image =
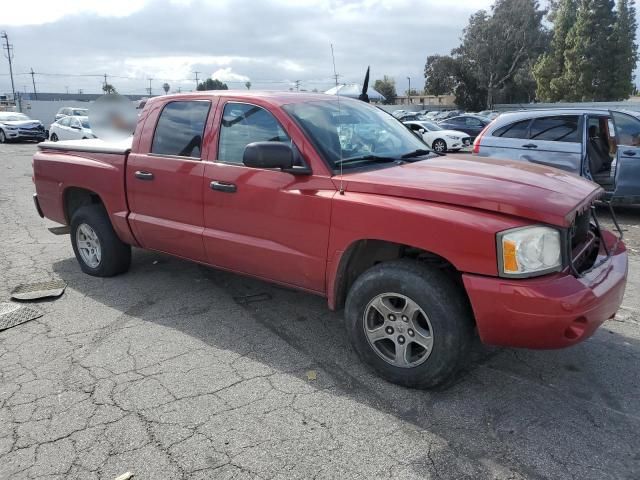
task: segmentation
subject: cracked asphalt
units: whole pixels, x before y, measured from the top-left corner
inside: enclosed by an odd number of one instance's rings
[[[103,280],[80,273],[67,236],[54,236],[46,230],[55,224],[38,218],[32,203],[31,156],[36,149],[34,144],[0,144],[0,301],[6,301],[16,284],[60,278],[69,284],[62,298],[35,304],[45,313],[41,318],[0,332],[0,479],[112,479],[128,471],[137,479],[325,478],[542,479],[640,479],[640,300],[640,256],[631,250],[630,277],[623,309],[616,320],[608,321],[591,339],[570,349],[554,351],[496,349],[476,345],[469,365],[449,390],[430,392],[409,390],[386,383],[371,373],[357,358],[346,341],[341,314],[329,312],[323,299],[136,248],[130,273]],[[625,208],[621,215],[633,249],[637,248],[640,210]]]

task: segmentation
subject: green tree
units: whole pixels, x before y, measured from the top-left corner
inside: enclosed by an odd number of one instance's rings
[[[454,57],[460,60],[462,69],[467,77],[474,77],[476,86],[475,94],[485,91],[486,96],[484,103],[490,109],[495,101],[514,80],[521,70],[530,68],[531,63],[543,52],[547,42],[547,35],[542,25],[542,20],[546,11],[540,10],[538,0],[496,0],[491,9],[491,14],[482,10],[471,16],[469,24],[464,30],[461,46],[452,52]],[[466,95],[473,93],[467,86]],[[480,103],[476,98],[471,103]]]
[[[117,92],[114,86],[110,84],[106,83],[105,83],[102,88],[103,92],[106,94],[117,94]]]
[[[246,81],[248,82],[245,82],[245,87],[248,89],[246,90],[250,90],[250,89],[252,85],[250,81]]]
[[[224,83],[217,79],[207,78],[205,81],[198,84],[197,89],[198,91],[219,90],[228,90],[228,86]]]
[[[450,56],[444,55],[432,55],[427,58],[424,71],[425,79],[425,92],[429,95],[441,96],[453,93],[457,82],[456,74],[458,67],[455,60]]]
[[[567,37],[563,79],[568,88],[565,94],[565,99],[569,101],[604,101],[612,99],[615,69],[621,67],[615,64],[616,55],[614,51],[613,39],[615,19],[613,0],[579,0],[576,20]]]
[[[552,102],[562,100],[567,96],[569,87],[564,76],[565,70],[565,61],[564,57],[566,48],[568,34],[576,20],[577,0],[560,0],[552,4],[548,17],[553,24],[553,32],[549,50],[538,59],[533,68],[533,73],[536,83],[536,93],[539,100]]]
[[[614,62],[615,66],[613,73],[613,82],[611,95],[612,99],[618,100],[627,99],[635,91],[634,78],[634,72],[638,59],[638,47],[636,43],[636,32],[637,28],[636,11],[635,6],[633,1],[623,0],[618,0],[616,7],[616,20],[613,32],[613,50],[615,58]]]
[[[384,74],[383,79],[379,79],[374,82],[373,88],[385,97],[384,104],[394,104],[397,96],[396,88],[395,84],[395,80],[385,75]]]
[[[162,86],[163,90],[164,90],[165,94],[169,94],[168,93],[170,89],[170,84],[169,84],[165,82]]]

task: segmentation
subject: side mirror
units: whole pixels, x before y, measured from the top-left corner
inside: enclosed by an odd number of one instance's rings
[[[284,170],[293,169],[294,153],[291,147],[287,144],[280,142],[254,142],[246,146],[243,155],[243,164],[248,167],[257,168],[278,168]]]
[[[420,131],[418,132],[422,134],[426,133],[426,130],[422,128],[417,131]]]

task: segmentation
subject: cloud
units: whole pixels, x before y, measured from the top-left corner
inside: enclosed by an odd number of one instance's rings
[[[254,89],[287,89],[298,79],[302,89],[329,89],[333,83],[333,67],[330,45],[334,45],[336,66],[341,82],[361,82],[367,66],[371,65],[372,81],[385,75],[395,77],[399,91],[406,88],[406,77],[411,76],[411,85],[422,85],[425,57],[435,53],[447,53],[459,43],[459,37],[471,14],[479,8],[488,6],[491,0],[475,0],[452,3],[435,0],[410,1],[406,0],[232,0],[117,0],[115,4],[123,6],[120,12],[110,2],[61,0],[38,3],[28,9],[40,23],[30,24],[30,15],[0,16],[0,29],[6,29],[14,46],[14,69],[17,89],[31,91],[31,77],[27,74],[33,67],[39,91],[64,91],[68,85],[70,91],[99,92],[106,72],[109,80],[121,93],[144,93],[151,77],[155,91],[166,80],[174,89],[191,90],[195,88],[195,71],[201,79],[212,73],[241,83],[250,78]],[[10,85],[6,64],[0,56],[0,92],[9,91]]]
[[[217,79],[223,82],[246,82],[251,79],[247,76],[243,75],[232,72],[232,67],[226,67],[216,70],[211,76],[212,79]]]

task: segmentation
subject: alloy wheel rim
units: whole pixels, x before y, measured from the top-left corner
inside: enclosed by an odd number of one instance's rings
[[[438,152],[442,152],[445,150],[445,146],[443,142],[441,141],[436,141],[434,146],[434,150],[435,150]]]
[[[380,294],[373,298],[365,308],[363,320],[364,331],[370,346],[378,356],[391,365],[402,368],[413,368],[425,362],[429,357],[433,349],[433,330],[430,320],[422,308],[414,301],[405,295],[390,292]]]
[[[84,223],[79,225],[76,231],[76,242],[79,253],[83,261],[91,268],[96,268],[100,265],[101,259],[101,247],[99,239],[93,228],[87,224]]]

